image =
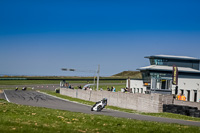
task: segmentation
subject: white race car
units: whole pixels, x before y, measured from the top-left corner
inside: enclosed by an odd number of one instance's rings
[[[107,104],[107,100],[108,99],[104,98],[102,100],[95,103],[95,105],[93,105],[92,109],[91,107],[91,111],[95,111],[99,112],[100,111],[104,108],[105,108],[105,107]]]

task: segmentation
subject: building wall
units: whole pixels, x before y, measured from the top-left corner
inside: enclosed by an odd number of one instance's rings
[[[143,80],[132,80],[131,78],[130,83],[130,88],[131,88],[133,93],[141,93],[142,92],[144,94],[146,90],[146,86],[143,85]],[[128,86],[128,81],[127,79],[126,86],[127,88]]]
[[[196,99],[198,103],[200,100],[200,79],[183,78],[179,78],[178,81],[178,94],[182,92],[180,91],[183,90],[183,94],[187,97],[185,98],[188,98],[188,91],[190,91],[190,100],[188,101],[194,102],[194,93],[196,90],[197,94],[197,99]],[[172,94],[175,94],[175,87],[177,86],[173,85],[172,88]]]
[[[181,91],[182,89],[184,96],[185,94],[187,101],[188,99],[188,91],[190,91],[190,97],[189,101],[194,102],[194,95],[196,91],[197,93],[197,95],[196,102],[200,102],[200,79],[190,78],[179,78],[178,81],[178,94],[182,92]],[[141,88],[143,88],[143,93],[145,93],[146,89],[146,88],[143,84],[143,80],[130,80],[130,86],[132,89],[133,94],[134,92],[134,88],[136,88],[135,94],[136,93],[142,93],[141,92]],[[172,94],[175,94],[175,87],[177,86],[173,85],[172,86]],[[128,86],[128,79],[127,82],[126,86]],[[139,88],[139,92],[138,92],[138,88]]]

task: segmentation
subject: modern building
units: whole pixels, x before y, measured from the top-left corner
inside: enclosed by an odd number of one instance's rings
[[[130,79],[132,80],[127,80],[127,88],[129,85],[131,89],[133,93],[151,93],[172,94],[184,94],[186,97],[187,101],[200,102],[200,59],[195,58],[191,57],[183,56],[160,55],[159,55],[154,55],[156,56],[150,56],[144,57],[149,59],[150,61],[150,66],[142,67],[138,69],[142,74],[142,80],[138,80]],[[174,84],[172,80],[174,75],[173,72],[173,66],[175,66],[177,70],[177,84]]]

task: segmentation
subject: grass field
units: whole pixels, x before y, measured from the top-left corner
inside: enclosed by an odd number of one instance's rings
[[[0,85],[36,85],[34,84],[40,85],[51,84],[55,84],[59,85],[60,84],[60,80],[0,80]],[[111,87],[114,86],[116,87],[116,91],[121,91],[121,87],[122,88],[126,87],[126,80],[102,80],[102,81],[100,80],[99,90],[101,88],[105,90],[107,89],[107,86]],[[77,83],[84,84],[89,84],[87,83],[93,84],[93,81],[91,80],[87,81],[87,80],[80,81],[74,80],[69,80],[65,81],[70,83],[69,84]],[[109,85],[102,85],[100,84],[107,84],[105,83],[109,83]],[[79,87],[75,86],[73,87],[76,89]],[[94,89],[96,89],[96,86],[94,86]],[[117,84],[120,83],[120,85]]]
[[[62,80],[0,80],[0,85],[24,85],[39,84],[60,84],[60,81]],[[83,83],[88,84],[88,83],[92,84],[94,83],[93,80],[81,80],[83,81],[75,80],[66,80],[66,82],[73,83]],[[126,82],[126,80],[103,80],[101,81],[100,79],[100,83],[121,83],[125,84]]]
[[[61,82],[58,80],[0,80],[0,85],[25,85],[40,84],[58,84]]]
[[[170,132],[181,133],[185,132],[186,133],[196,133],[200,132],[200,127],[186,126],[175,124],[171,124],[152,122],[134,120],[128,119],[111,117],[107,116],[97,115],[93,115],[80,113],[76,113],[67,111],[58,110],[43,108],[27,106],[8,103],[4,100],[0,100],[0,133],[17,133],[24,132],[33,133],[38,132],[36,133],[50,132],[54,133],[58,132],[69,133],[77,132],[84,133],[118,133],[118,132],[122,133],[143,132],[164,132],[168,133]]]

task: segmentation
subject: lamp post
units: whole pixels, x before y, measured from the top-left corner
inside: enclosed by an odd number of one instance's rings
[[[100,69],[100,65],[98,65],[98,70],[97,71],[91,70],[87,71],[74,69],[62,68],[60,69],[63,71],[75,71],[82,72],[95,73],[96,74],[97,72],[97,91],[99,87],[99,77]],[[94,85],[95,83],[95,75],[94,77]]]
[[[100,65],[98,65],[97,76],[97,89],[98,91],[99,83],[99,77],[100,69]]]

